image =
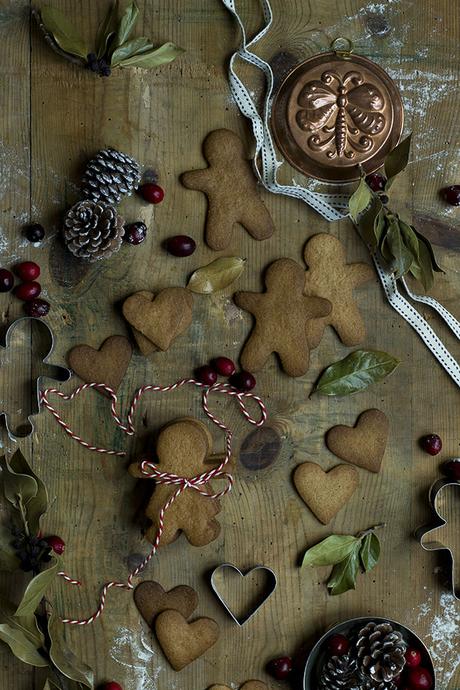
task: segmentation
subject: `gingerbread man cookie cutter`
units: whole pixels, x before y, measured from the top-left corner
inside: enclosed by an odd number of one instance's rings
[[[24,414],[26,421],[19,429],[13,430],[10,423],[11,410],[8,392],[8,387],[4,387],[6,383],[3,376],[0,377],[0,398],[1,402],[0,417],[4,422],[9,438],[14,441],[18,438],[24,438],[33,433],[34,429],[32,418],[40,412],[41,406],[41,395],[42,379],[49,378],[61,382],[67,381],[73,374],[70,370],[61,366],[52,364],[48,361],[54,351],[55,341],[54,334],[48,325],[39,318],[29,317],[21,317],[13,322],[8,328],[0,345],[0,370],[5,368],[6,364],[11,362],[7,357],[16,350],[14,339],[15,335],[20,332],[24,325],[29,324],[31,329],[29,338],[33,341],[32,328],[38,329],[36,333],[40,340],[43,348],[42,353],[46,350],[46,355],[37,354],[37,361],[40,360],[41,366],[40,374],[36,378],[36,383],[33,387],[34,392],[31,397],[32,408],[29,414]],[[42,373],[47,365],[50,369],[49,373]],[[27,343],[33,353],[33,344]]]
[[[415,535],[422,547],[426,551],[434,551],[447,552],[449,556],[451,573],[450,580],[452,593],[456,599],[460,600],[460,572],[459,568],[460,558],[460,540],[457,536],[457,542],[459,545],[458,553],[455,554],[451,544],[441,541],[440,534],[448,529],[449,521],[448,516],[444,513],[449,512],[449,506],[443,505],[443,501],[447,487],[451,487],[456,494],[455,500],[456,504],[456,514],[460,514],[458,510],[460,507],[460,482],[447,479],[439,479],[431,487],[429,493],[429,501],[435,517],[435,522],[424,526],[416,530]]]

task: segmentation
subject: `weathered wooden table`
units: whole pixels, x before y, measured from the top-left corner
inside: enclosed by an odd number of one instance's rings
[[[347,353],[331,330],[313,354],[309,375],[293,381],[281,373],[274,358],[258,377],[258,390],[270,407],[270,422],[260,437],[260,446],[239,458],[235,491],[224,501],[221,538],[206,548],[194,549],[181,539],[161,552],[146,575],[166,585],[189,584],[200,594],[199,614],[215,617],[223,631],[216,647],[178,675],[171,670],[127,593],[112,591],[104,618],[90,627],[65,630],[72,649],[96,669],[98,680],[115,678],[128,690],[203,690],[216,681],[236,687],[247,678],[266,679],[263,666],[272,656],[291,652],[318,636],[331,623],[357,615],[385,615],[409,625],[425,639],[438,669],[440,690],[460,686],[460,604],[446,591],[436,556],[424,553],[411,534],[428,519],[427,489],[438,474],[439,459],[423,454],[416,445],[419,435],[435,430],[444,440],[443,458],[459,454],[458,390],[406,324],[387,306],[377,282],[360,291],[359,299],[368,329],[366,346],[385,350],[403,360],[398,372],[385,383],[349,399],[308,398],[311,386],[321,369]],[[118,303],[133,291],[183,285],[191,271],[216,257],[202,242],[205,198],[180,186],[179,173],[203,165],[200,142],[211,129],[225,126],[239,132],[251,147],[249,128],[229,95],[225,64],[238,42],[237,30],[219,0],[141,0],[138,32],[159,42],[172,39],[188,51],[174,64],[154,71],[119,71],[106,80],[67,64],[47,48],[28,18],[29,1],[0,0],[1,102],[1,266],[31,258],[41,264],[44,293],[53,305],[48,320],[58,339],[54,362],[63,364],[69,347],[82,341],[97,347],[107,335],[127,333]],[[388,69],[401,90],[406,112],[406,129],[414,132],[413,160],[392,194],[392,203],[434,241],[445,274],[438,277],[432,294],[459,316],[458,210],[444,205],[437,195],[440,187],[458,182],[458,64],[459,14],[448,0],[325,1],[273,0],[276,24],[259,49],[270,60],[284,51],[298,60],[327,48],[336,35],[350,36],[358,50]],[[102,582],[126,576],[127,568],[147,546],[140,535],[140,489],[126,471],[128,461],[88,453],[65,435],[45,411],[38,417],[35,435],[20,446],[56,498],[43,531],[62,535],[67,544],[66,569],[86,583],[80,590],[58,583],[52,597],[61,614],[86,615],[93,611]],[[86,159],[104,145],[115,146],[157,169],[167,197],[154,211],[131,199],[124,206],[128,219],[146,218],[150,226],[148,240],[138,248],[126,246],[113,259],[82,272],[61,249],[57,238],[63,210],[76,198],[76,185]],[[329,527],[321,527],[293,490],[291,474],[297,463],[310,458],[329,469],[336,461],[324,446],[324,432],[336,423],[353,423],[358,413],[376,405],[391,418],[391,436],[382,473],[376,476],[360,470],[360,490]],[[196,299],[194,326],[168,353],[134,357],[120,392],[124,410],[135,388],[145,382],[171,383],[218,353],[237,358],[251,321],[233,305],[231,289]],[[301,261],[304,241],[318,231],[332,231],[345,243],[351,260],[365,260],[366,252],[348,221],[331,226],[299,202],[263,194],[278,227],[274,238],[260,244],[238,231],[228,253],[247,257],[247,268],[237,287],[259,290],[263,268],[272,260],[284,256]],[[328,597],[324,583],[327,571],[299,569],[299,557],[307,547],[332,532],[353,533],[385,520],[382,561],[373,574],[359,578],[357,590],[336,598]],[[181,415],[202,416],[198,394],[184,390],[167,396],[145,399],[138,417],[140,436],[131,442],[114,430],[105,400],[97,393],[62,409],[71,424],[99,444],[125,448],[134,459],[163,423]],[[244,568],[261,562],[275,569],[280,582],[272,599],[244,629],[238,629],[218,604],[209,587],[208,570],[227,560]],[[0,687],[10,690],[42,690],[42,675],[19,663],[1,646]],[[93,36],[109,2],[53,0],[88,37]],[[176,232],[194,235],[200,247],[192,257],[179,260],[164,254],[161,241]],[[30,220],[42,221],[47,229],[46,241],[36,248],[24,241],[20,227]],[[0,297],[1,318],[4,327],[22,312],[20,303],[12,295]],[[238,432],[240,444],[250,431],[231,404],[218,407]],[[261,19],[256,0],[242,0],[239,4],[255,30]],[[426,313],[456,354],[459,348],[431,314]],[[30,364],[23,351],[17,369],[26,373]],[[257,75],[250,74],[256,96],[262,92]],[[287,169],[286,178],[301,181],[301,175]],[[283,441],[277,455],[276,439]]]

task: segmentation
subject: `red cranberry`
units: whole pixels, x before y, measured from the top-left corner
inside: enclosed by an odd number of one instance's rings
[[[430,690],[433,686],[433,679],[430,672],[426,669],[420,667],[418,668],[411,669],[408,675],[408,679],[409,687],[413,690]]]
[[[231,359],[222,356],[216,358],[212,360],[211,364],[216,373],[222,376],[229,377],[234,374],[236,369],[235,365]]]
[[[57,535],[49,536],[44,538],[50,547],[56,554],[61,555],[65,552],[65,542]]]
[[[25,311],[28,316],[36,318],[46,317],[50,310],[50,304],[46,300],[38,298],[39,299],[34,299],[25,303],[24,307]]]
[[[443,464],[442,469],[443,473],[451,479],[455,481],[460,481],[460,458],[455,458]]]
[[[167,239],[165,245],[168,252],[174,256],[179,257],[185,257],[189,256],[194,253],[196,246],[194,239],[188,236],[184,235],[177,235],[171,237]]]
[[[0,292],[7,292],[11,290],[14,284],[14,276],[9,270],[1,268],[0,271]]]
[[[440,437],[436,434],[429,434],[424,436],[420,440],[420,444],[423,450],[427,453],[433,456],[438,454],[442,448],[442,441]]]
[[[292,658],[286,656],[272,660],[267,666],[268,673],[278,680],[284,680],[288,678],[292,672],[293,668]]]
[[[216,383],[217,379],[217,375],[213,368],[209,365],[205,365],[198,368],[195,373],[196,375],[196,379],[201,383],[208,386],[211,386]]]
[[[414,648],[408,648],[405,655],[406,666],[410,668],[415,668],[420,666],[422,659],[421,653],[418,649]]]
[[[102,687],[101,685],[101,690],[123,690],[122,686],[118,683],[114,681],[109,681],[111,682],[105,683]]]
[[[445,188],[441,190],[441,194],[446,202],[454,206],[460,206],[460,185],[453,185]]]
[[[368,186],[375,192],[379,192],[384,190],[387,180],[384,176],[379,173],[374,172],[366,176],[365,180]]]
[[[250,373],[243,370],[243,371],[236,373],[231,377],[230,381],[233,386],[237,389],[241,391],[249,391],[253,389],[256,385],[256,380],[254,376]]]
[[[162,202],[164,197],[164,191],[159,185],[151,183],[145,183],[140,188],[140,192],[145,201],[153,204],[157,204]]]
[[[125,226],[124,240],[129,243],[133,245],[138,245],[142,243],[146,238],[147,232],[147,226],[142,222],[136,222]]]
[[[22,280],[26,282],[35,281],[39,277],[40,273],[40,268],[35,262],[27,261],[17,265],[14,269],[17,276]]]
[[[44,239],[45,235],[45,231],[42,225],[38,224],[39,223],[34,223],[29,225],[25,228],[24,233],[26,237],[30,242],[34,243],[39,242]]]
[[[349,641],[344,635],[336,634],[331,636],[328,640],[328,648],[332,655],[336,656],[340,656],[345,654],[348,652],[350,645]]]
[[[15,287],[14,292],[15,296],[24,301],[29,301],[34,299],[39,296],[41,291],[41,287],[39,283],[35,281],[25,282]]]

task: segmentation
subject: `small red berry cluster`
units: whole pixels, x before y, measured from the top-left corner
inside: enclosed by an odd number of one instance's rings
[[[41,292],[41,286],[37,279],[40,274],[40,267],[34,262],[30,261],[26,261],[15,266],[13,270],[16,275],[22,282],[14,287],[14,293],[16,297],[24,302],[24,307],[25,311],[28,316],[37,318],[45,316],[49,313],[50,305],[46,300],[38,298]],[[0,271],[0,292],[8,292],[13,288],[14,282],[14,277],[12,272],[7,269],[3,268]]]
[[[156,183],[156,176],[153,181],[146,182],[139,187],[138,192],[143,199],[149,203],[157,205],[163,201],[165,193],[162,187]],[[132,245],[139,245],[146,239],[147,233],[147,226],[141,220],[125,225],[125,232],[123,237],[126,242]]]
[[[51,535],[53,536],[43,537],[48,544],[51,549],[58,555],[62,555],[65,550],[65,543],[62,538],[56,535]]]
[[[434,456],[440,453],[442,449],[442,441],[439,435],[431,433],[433,434],[428,434],[422,437],[419,442],[422,449],[427,453]],[[453,481],[460,481],[460,458],[454,458],[449,460],[442,465],[442,471],[447,477]]]
[[[195,374],[197,380],[201,383],[207,386],[211,386],[216,383],[219,375],[228,378],[231,385],[238,390],[244,392],[252,390],[256,385],[256,379],[252,374],[244,370],[237,372],[234,362],[230,359],[226,357],[221,356],[211,360],[210,365],[203,365],[196,369]]]

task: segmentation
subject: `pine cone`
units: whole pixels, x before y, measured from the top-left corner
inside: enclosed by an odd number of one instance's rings
[[[92,262],[107,258],[120,249],[124,232],[124,221],[113,206],[87,201],[77,202],[67,213],[64,220],[64,240],[69,251],[79,258]]]
[[[118,205],[123,195],[131,195],[140,184],[141,174],[140,166],[136,160],[129,156],[112,148],[100,150],[88,164],[82,180],[82,195],[95,202],[101,201],[107,204]]]
[[[327,660],[323,667],[319,683],[318,690],[358,690],[360,686],[356,678],[357,664],[348,654],[340,656],[334,656]]]
[[[365,677],[360,674],[361,683],[359,686],[360,690],[397,690],[397,685],[392,681],[387,682],[383,682],[373,681],[370,677]]]
[[[399,631],[394,630],[390,623],[380,623],[370,622],[360,630],[356,644],[356,656],[360,673],[372,683],[369,687],[381,690],[391,690],[391,681],[401,673],[405,665],[405,660],[404,656],[407,649],[407,645]]]

